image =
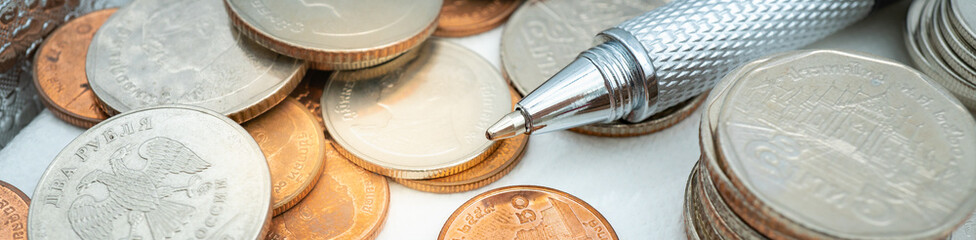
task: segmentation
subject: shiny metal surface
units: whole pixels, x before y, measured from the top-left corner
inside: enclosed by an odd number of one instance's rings
[[[348,78],[343,76],[356,71],[337,71],[327,84],[321,101],[326,127],[338,145],[351,155],[349,159],[369,170],[392,177],[411,179],[423,179],[449,175],[477,164],[486,156],[495,145],[483,137],[483,130],[495,119],[503,115],[511,109],[512,101],[508,86],[500,74],[485,60],[469,50],[447,41],[434,39],[424,45],[417,59],[386,75],[367,79]]]
[[[31,199],[19,189],[4,181],[0,181],[0,212],[3,220],[0,224],[0,238],[12,240],[27,240],[27,218]]]
[[[976,15],[972,14],[976,12],[976,2],[969,0],[945,0],[948,4],[946,13],[951,15],[955,19],[957,20],[954,25],[955,29],[959,32],[961,37],[965,41],[971,46],[976,46]]]
[[[500,50],[503,71],[518,91],[523,95],[527,95],[556,73],[560,68],[570,63],[583,51],[592,46],[592,38],[601,31],[614,25],[665,4],[667,0],[627,0],[610,3],[606,2],[562,0],[529,0],[510,18],[503,32]]]
[[[966,81],[962,76],[951,69],[946,61],[937,55],[937,51],[929,36],[931,36],[930,32],[933,31],[931,23],[935,6],[938,1],[914,1],[908,12],[905,36],[905,40],[909,55],[917,67],[947,89],[965,105],[970,108],[976,108],[976,84]]]
[[[4,147],[13,137],[43,109],[40,101],[33,86],[32,73],[34,53],[39,47],[46,36],[67,20],[77,17],[96,10],[122,6],[130,0],[87,0],[65,1],[33,1],[15,0],[13,1],[0,1],[0,148]]]
[[[306,69],[305,62],[277,54],[254,43],[233,29],[219,0],[181,0],[175,1],[153,0],[136,0],[113,15],[96,34],[87,57],[86,70],[92,89],[110,115],[143,107],[177,103],[199,106],[222,113],[239,122],[244,122],[262,113],[282,100],[299,82]]]
[[[67,145],[46,170],[33,194],[38,200],[32,202],[29,215],[28,229],[29,239],[160,239],[164,238],[185,239],[191,238],[258,239],[266,231],[270,216],[271,183],[268,168],[261,150],[249,134],[235,122],[215,112],[197,107],[181,105],[171,105],[130,111],[102,122],[87,131]]]
[[[631,122],[638,122],[658,112],[706,91],[724,74],[743,63],[761,56],[806,45],[840,29],[866,16],[874,3],[869,0],[847,1],[794,1],[772,2],[726,1],[675,1],[602,32],[597,39],[601,44],[588,50],[519,103],[519,110],[527,119],[527,132],[546,132],[588,124],[622,119]]]
[[[725,172],[747,199],[754,198],[749,204],[776,214],[764,216],[774,221],[792,223],[809,230],[804,231],[788,230],[797,237],[878,238],[919,239],[944,237],[976,207],[976,188],[966,186],[976,186],[976,162],[964,160],[976,158],[976,150],[964,146],[976,145],[976,123],[960,103],[926,77],[903,65],[869,57],[832,51],[811,51],[775,59],[743,76],[729,91],[715,127]],[[747,219],[753,227],[758,224]]]
[[[375,0],[341,1],[308,0],[292,1],[259,0],[224,0],[228,12],[238,28],[260,44],[277,52],[297,58],[306,60],[335,69],[356,69],[376,65],[399,55],[424,41],[436,28],[437,20],[442,4],[442,0]]]

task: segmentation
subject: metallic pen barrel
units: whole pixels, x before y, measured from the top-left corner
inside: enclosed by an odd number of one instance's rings
[[[727,72],[744,63],[768,54],[799,48],[822,38],[853,23],[867,15],[875,4],[873,0],[792,0],[770,1],[708,0],[677,0],[604,31],[597,36],[596,46],[580,54],[578,58],[520,101],[516,109],[487,130],[486,135],[489,139],[500,139],[522,134],[543,133],[596,123],[605,123],[617,120],[639,122],[667,108],[707,91]]]

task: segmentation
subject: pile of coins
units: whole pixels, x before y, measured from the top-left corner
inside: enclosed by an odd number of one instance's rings
[[[966,106],[971,109],[976,109],[976,14],[976,6],[973,1],[959,0],[932,0],[930,1],[916,1],[912,3],[908,13],[905,36],[905,40],[910,56],[917,67],[941,84],[951,92]]]
[[[904,65],[868,56],[833,51],[809,51],[781,54],[747,64],[730,73],[712,90],[703,114],[700,133],[702,156],[687,182],[684,216],[688,237],[696,239],[944,239],[976,209],[976,161],[976,148],[976,122],[963,106],[944,89],[922,74]]]
[[[595,1],[549,0],[530,0],[513,15],[503,31],[501,47],[501,57],[504,73],[522,95],[526,95],[541,85],[563,67],[575,60],[579,53],[591,47],[592,38],[601,31],[621,22],[666,4],[669,0],[627,0],[610,3]],[[639,123],[616,122],[604,124],[596,124],[570,129],[572,131],[589,135],[609,137],[626,137],[650,134],[670,127],[691,115],[707,97],[703,94],[661,112]]]

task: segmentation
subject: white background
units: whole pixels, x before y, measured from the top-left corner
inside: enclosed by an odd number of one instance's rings
[[[390,181],[391,201],[388,219],[378,239],[435,239],[444,223],[456,208],[473,196],[488,190],[509,185],[538,185],[556,188],[574,195],[586,201],[603,214],[621,239],[685,239],[681,214],[684,186],[692,166],[699,156],[698,139],[698,126],[700,111],[692,116],[671,128],[648,136],[625,138],[608,138],[588,136],[565,131],[532,136],[526,153],[520,164],[510,173],[497,182],[480,189],[456,194],[433,194],[412,190]],[[39,178],[53,158],[72,140],[85,131],[58,120],[47,110],[35,119],[5,148],[0,151],[0,179],[10,183],[31,195]],[[878,12],[839,33],[812,45],[807,48],[850,50],[871,53],[911,65],[903,41],[905,14],[910,1],[903,1]],[[500,67],[499,46],[502,27],[476,36],[450,39],[473,50],[490,61],[496,68]]]

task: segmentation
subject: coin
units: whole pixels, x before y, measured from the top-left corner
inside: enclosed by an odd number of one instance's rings
[[[579,53],[589,48],[596,34],[623,21],[644,13],[665,4],[669,0],[624,0],[612,2],[559,0],[528,0],[511,18],[503,31],[500,50],[503,70],[512,83],[523,96],[529,93],[555,74],[559,70],[575,59]]]
[[[442,193],[452,193],[468,191],[485,186],[496,181],[511,171],[521,159],[528,142],[528,135],[522,135],[514,138],[502,140],[497,149],[488,157],[480,163],[468,169],[455,174],[439,178],[422,180],[392,179],[395,181],[409,188],[425,192]]]
[[[508,18],[521,4],[523,0],[445,0],[441,9],[437,28],[433,35],[443,37],[461,37],[473,35],[488,31],[503,24]]]
[[[242,36],[231,27],[219,0],[181,0],[173,1],[151,0],[137,0],[115,13],[97,32],[87,55],[86,70],[92,89],[109,115],[143,107],[174,103],[195,105],[222,113],[238,122],[244,122],[273,107],[292,91],[305,72],[306,63],[267,50]]]
[[[246,131],[233,121],[217,112],[183,104],[145,108],[124,113],[99,123],[79,136],[58,154],[42,176],[33,195],[36,199],[30,206],[28,229],[29,239],[158,239],[162,238],[185,239],[191,238],[254,239],[265,234],[270,218],[271,183],[266,160],[259,147]]]
[[[331,143],[327,150],[325,169],[322,173],[321,179],[309,195],[296,206],[273,219],[271,229],[267,239],[373,239],[381,229],[386,217],[389,207],[390,193],[388,183],[386,178],[367,171],[353,164],[339,154]]]
[[[30,200],[22,191],[8,183],[0,180],[0,220],[0,238],[7,239],[27,239],[27,228],[28,212]]]
[[[37,52],[34,67],[34,83],[45,106],[58,118],[73,125],[85,128],[86,129],[109,117],[98,107],[98,101],[92,92],[87,79],[84,62],[92,39],[97,30],[117,9],[113,8],[92,12],[65,24],[50,35]]]
[[[263,46],[286,55],[316,63],[317,68],[324,70],[343,70],[363,68],[376,65],[399,55],[423,42],[433,33],[437,24],[438,12],[442,4],[441,0],[397,1],[370,0],[350,1],[334,1],[312,0],[290,1],[254,0],[224,0],[228,14],[237,28]]]
[[[342,76],[350,73],[343,71],[335,72],[325,88],[322,99],[323,113],[327,128],[345,156],[365,169],[394,178],[413,179],[427,179],[451,175],[480,163],[497,145],[485,139],[483,132],[495,119],[507,113],[513,104],[506,83],[499,73],[485,60],[475,53],[460,46],[443,40],[433,39],[421,49],[420,57],[403,67],[384,76],[367,79],[349,79]]]
[[[492,190],[475,196],[457,209],[448,219],[440,232],[438,239],[544,239],[550,238],[565,239],[617,239],[616,234],[611,226],[598,211],[582,200],[562,191],[540,186],[510,186]]]
[[[605,124],[593,124],[569,129],[570,131],[590,135],[608,137],[627,137],[644,135],[654,133],[668,128],[678,123],[694,113],[707,97],[707,94],[701,94],[660,112],[639,123],[614,122]]]
[[[946,4],[949,5],[946,14],[951,14],[953,19],[955,19],[953,26],[965,42],[970,46],[976,46],[976,21],[976,17],[971,14],[976,11],[976,6],[971,1],[955,0],[948,0]]]
[[[264,154],[271,173],[272,192],[271,197],[273,214],[277,215],[292,207],[304,198],[316,183],[324,165],[326,142],[323,132],[313,114],[302,105],[292,98],[286,98],[277,106],[258,117],[242,125],[258,144]]]
[[[915,1],[910,7],[908,13],[905,35],[906,44],[909,55],[913,61],[915,66],[930,76],[937,82],[946,88],[951,92],[965,105],[971,109],[976,109],[976,89],[976,85],[966,80],[956,72],[950,69],[949,64],[938,55],[937,50],[930,39],[935,5],[939,1]]]
[[[329,73],[314,70],[310,70],[303,78],[296,88],[291,92],[289,96],[295,99],[309,110],[313,114],[323,130],[324,131],[325,125],[322,116],[322,111],[320,103],[325,81],[328,79]]]
[[[962,146],[976,144],[976,123],[960,103],[922,74],[900,64],[861,55],[832,51],[809,51],[774,59],[738,79],[728,91],[714,127],[719,166],[737,190],[743,194],[745,201],[727,201],[741,218],[766,236],[771,228],[795,238],[917,238],[931,239],[944,237],[976,207],[976,178],[976,162],[962,160],[976,157],[974,150]],[[760,211],[743,212],[743,204]]]

